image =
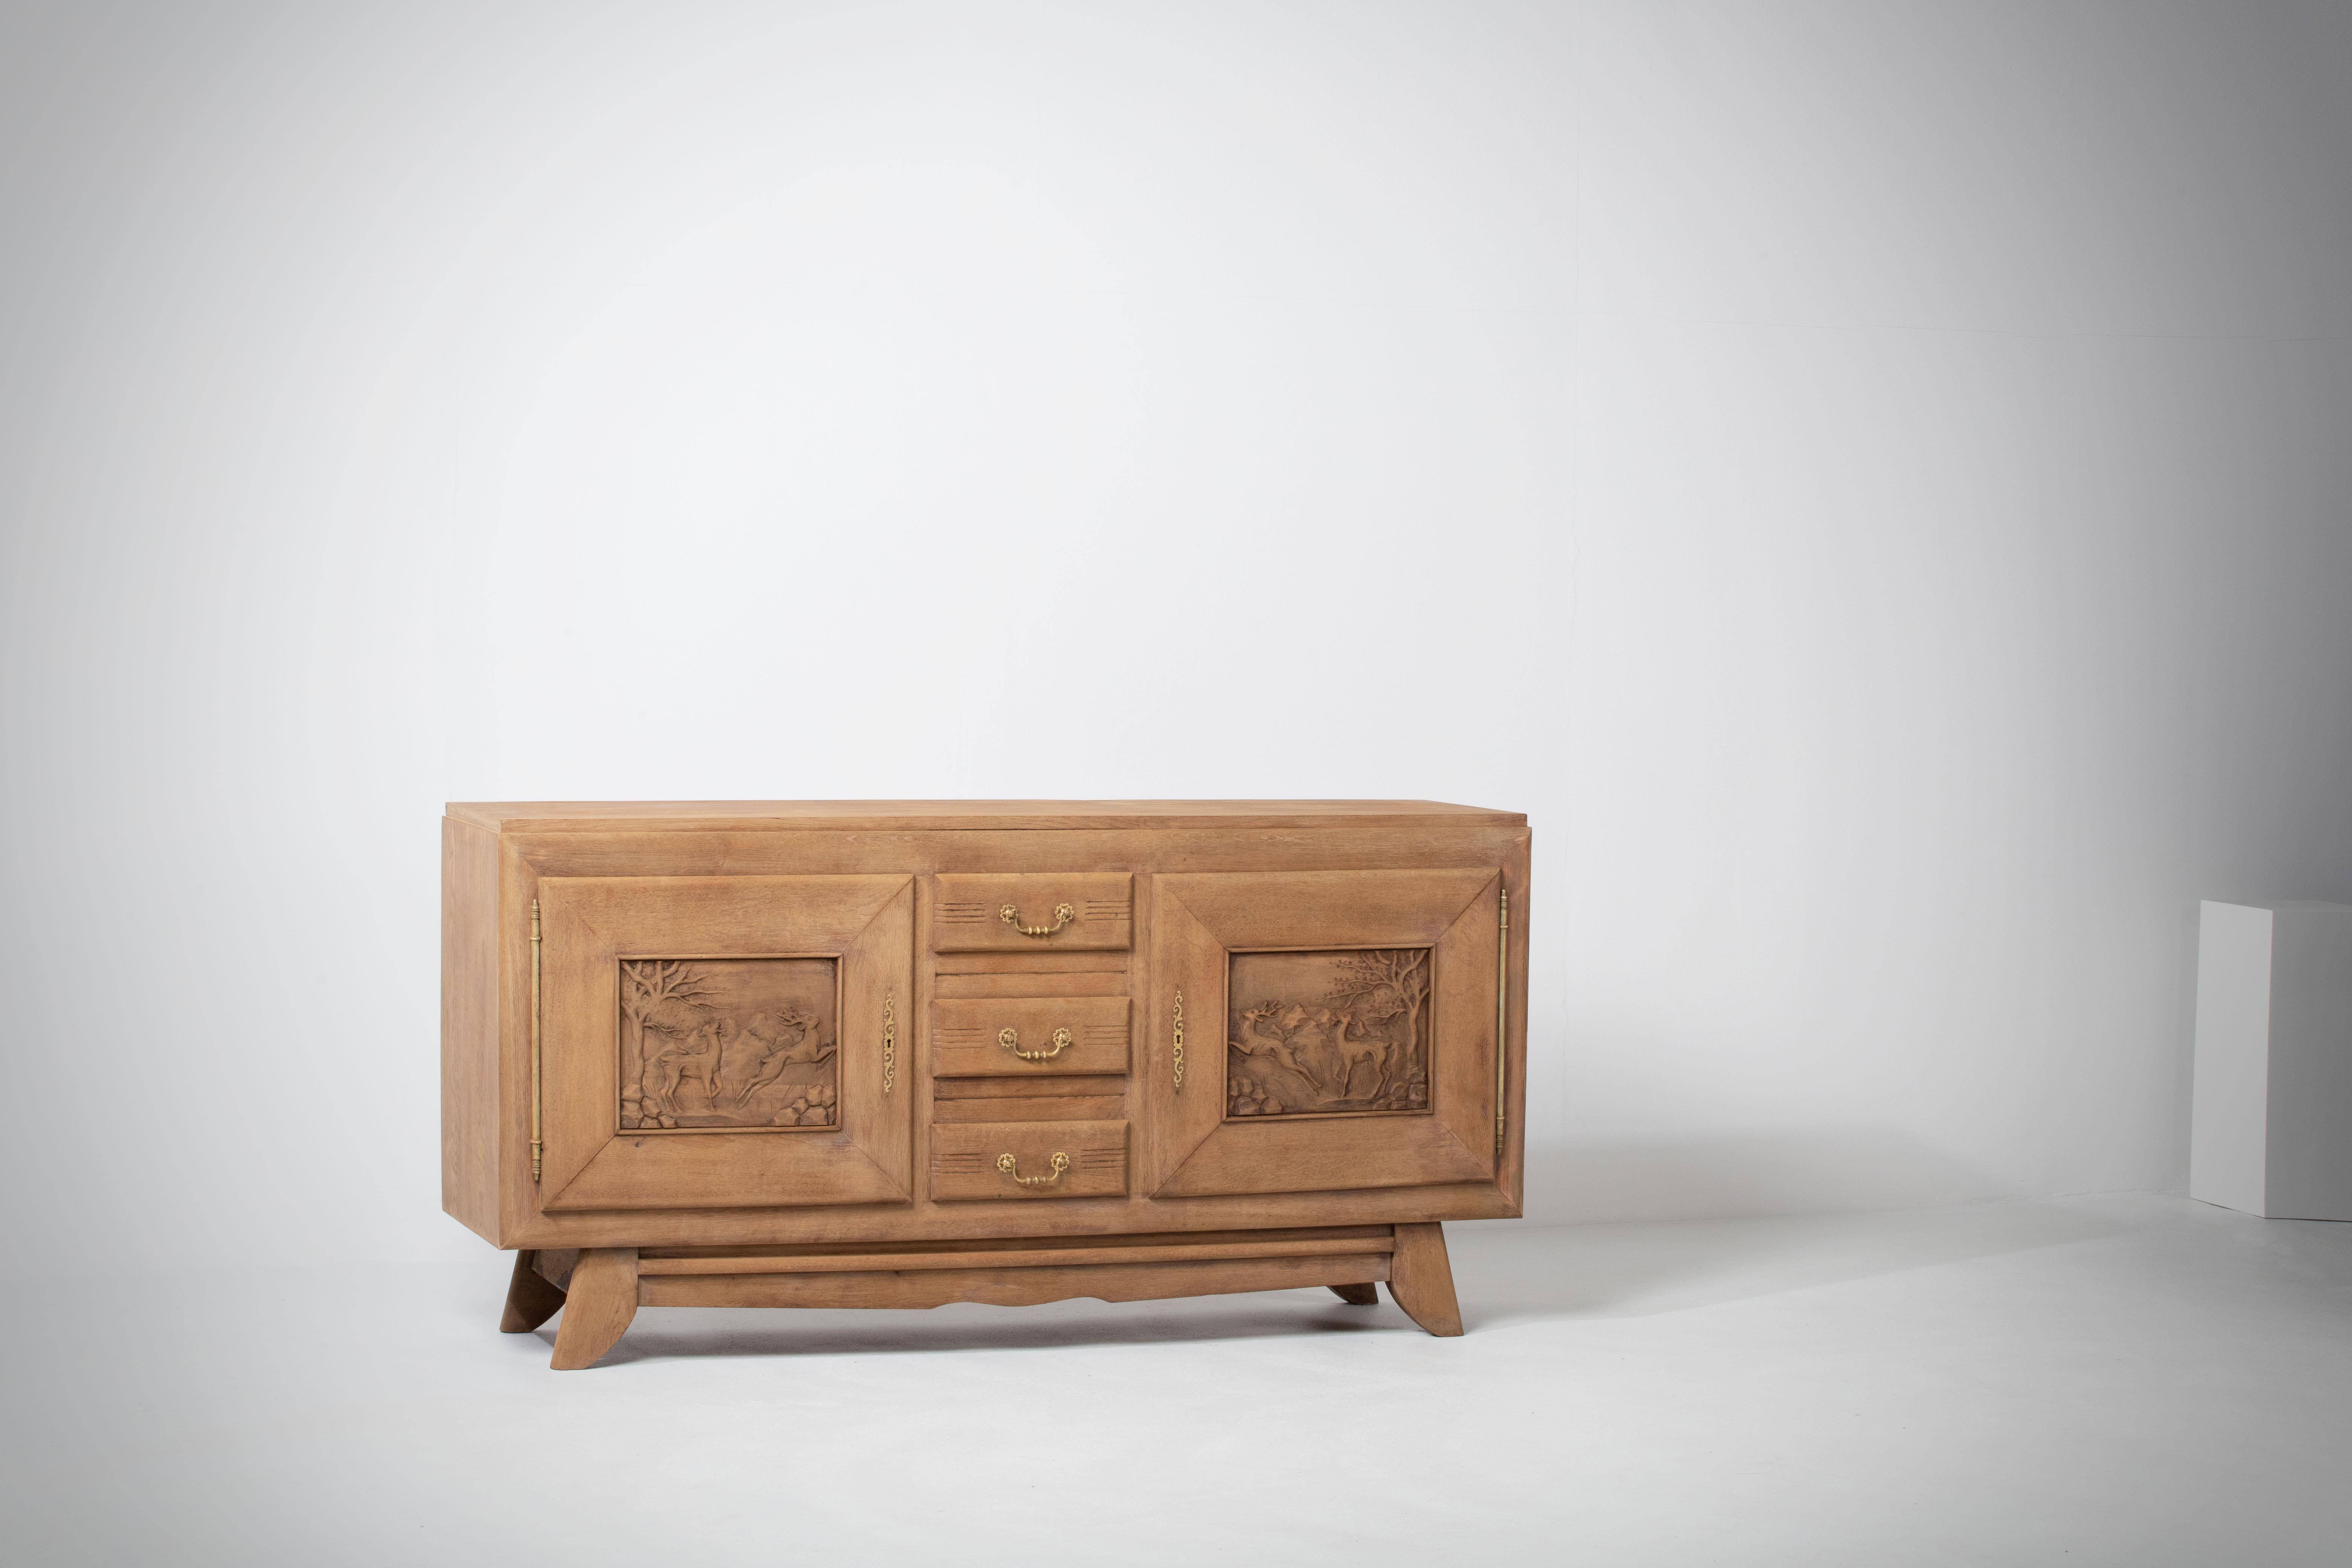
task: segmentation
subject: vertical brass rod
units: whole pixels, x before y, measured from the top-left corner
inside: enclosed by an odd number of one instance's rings
[[[543,1151],[541,1094],[541,991],[542,932],[539,900],[533,899],[530,941],[531,953],[530,1052],[531,1081],[530,1176],[535,1184],[541,1180]]]
[[[1505,1151],[1507,1132],[1507,1016],[1509,904],[1507,877],[1500,892],[1498,927],[1496,1067],[1496,1150],[1499,1165]]]

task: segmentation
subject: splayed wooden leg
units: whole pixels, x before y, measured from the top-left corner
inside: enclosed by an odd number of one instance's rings
[[[638,1304],[637,1252],[635,1248],[600,1248],[583,1251],[571,1277],[551,1366],[558,1371],[587,1368],[612,1348],[631,1322]]]
[[[535,1268],[538,1254],[527,1248],[518,1252],[499,1328],[503,1333],[524,1333],[536,1329],[554,1315],[565,1303],[566,1294]]]
[[[1377,1286],[1371,1283],[1334,1285],[1328,1288],[1343,1301],[1349,1305],[1364,1306],[1377,1304],[1378,1298]]]
[[[1396,1304],[1433,1336],[1450,1337],[1462,1335],[1463,1329],[1441,1225],[1434,1223],[1396,1225],[1390,1292]]]

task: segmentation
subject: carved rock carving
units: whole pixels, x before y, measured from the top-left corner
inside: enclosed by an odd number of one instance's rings
[[[725,1128],[834,1127],[839,1122],[835,961],[829,959],[747,959],[740,960],[627,960],[620,962],[620,1128],[641,1131]]]
[[[1428,1007],[1432,969],[1428,949],[1370,949],[1344,951],[1234,953],[1229,963],[1227,1116],[1234,1118],[1350,1112],[1412,1112],[1429,1110]]]

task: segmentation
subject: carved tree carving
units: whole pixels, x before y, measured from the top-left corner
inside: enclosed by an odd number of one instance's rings
[[[638,960],[621,963],[621,1125],[625,1129],[832,1126],[837,1120],[832,960]]]
[[[1236,953],[1232,961],[1226,1113],[1234,1117],[1426,1110],[1428,1103],[1427,1041],[1423,1017],[1431,983],[1427,950],[1366,950],[1326,952]]]
[[[658,1125],[659,1117],[672,1114],[667,1092],[656,1089],[656,1079],[667,1075],[672,1089],[684,1076],[684,1068],[668,1073],[667,1065],[678,1060],[674,1046],[660,1050],[666,1065],[658,1069],[646,1053],[646,1032],[649,1022],[671,1036],[690,1036],[708,1019],[709,989],[702,973],[691,962],[656,961],[625,961],[620,966],[620,1004],[625,1022],[622,1079],[625,1094],[634,1088],[648,1102],[646,1118]],[[716,1063],[707,1070],[716,1075]]]
[[[1420,1024],[1423,1005],[1430,990],[1429,954],[1423,950],[1370,950],[1347,953],[1339,959],[1326,1001],[1360,1007],[1373,1024],[1389,1026],[1396,1038],[1393,1049],[1383,1052],[1379,1064],[1381,1075],[1375,1095],[1387,1091],[1397,1070],[1421,1058]]]

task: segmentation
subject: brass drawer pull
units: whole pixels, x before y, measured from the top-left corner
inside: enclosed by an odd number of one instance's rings
[[[1020,1049],[1017,1028],[1007,1026],[998,1031],[997,1043],[1020,1059],[1034,1061],[1052,1059],[1073,1043],[1072,1032],[1067,1026],[1055,1028],[1051,1036],[1052,1045],[1050,1049],[1030,1051]]]
[[[1029,926],[1022,924],[1016,906],[1007,903],[1000,909],[1000,919],[1024,936],[1042,939],[1054,936],[1076,919],[1076,911],[1071,904],[1065,902],[1056,905],[1054,910],[1055,923],[1050,926]]]
[[[1040,1176],[1023,1176],[1018,1173],[1016,1157],[1013,1152],[1001,1153],[996,1162],[997,1168],[1018,1184],[1035,1187],[1053,1185],[1069,1169],[1070,1160],[1066,1152],[1055,1152],[1050,1158],[1051,1173]]]

